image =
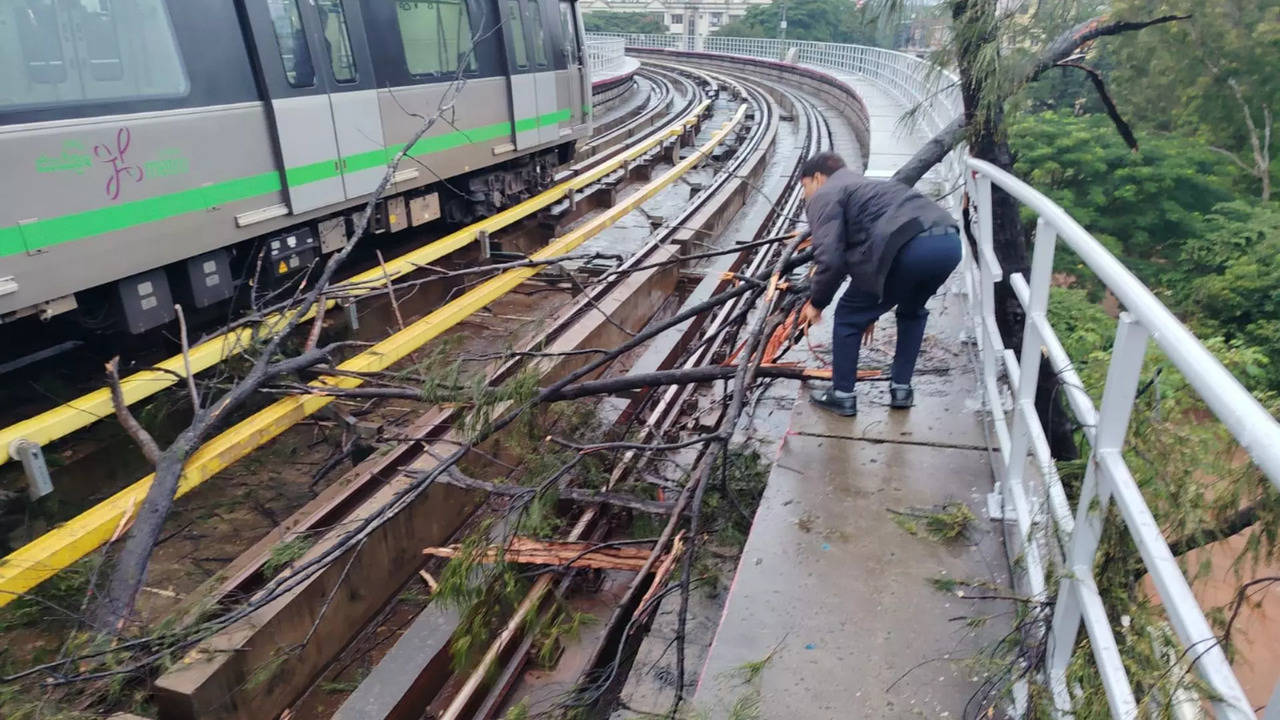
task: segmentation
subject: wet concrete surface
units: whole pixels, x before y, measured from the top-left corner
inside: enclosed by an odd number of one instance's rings
[[[927,140],[927,134],[915,123],[899,123],[906,109],[891,96],[877,85],[861,76],[823,66],[814,66],[819,70],[842,78],[855,88],[866,105],[870,120],[871,152],[866,172],[869,177],[887,178],[912,156],[919,146]]]
[[[997,588],[1007,587],[1007,567],[998,525],[985,519],[985,495],[991,490],[992,476],[976,380],[964,342],[962,298],[952,283],[930,302],[932,316],[915,383],[917,406],[907,412],[888,409],[886,382],[859,383],[859,416],[843,419],[816,408],[807,399],[809,387],[795,387],[796,402],[693,702],[693,709],[715,718],[733,717],[734,708],[759,702],[759,717],[804,719],[961,717],[976,711],[970,702],[985,678],[980,656],[1006,633],[1010,622],[1004,601],[972,600],[936,589],[930,580],[949,578]],[[947,543],[911,534],[900,525],[895,513],[928,510],[949,502],[963,502],[977,518],[962,537]],[[889,364],[895,337],[892,314],[885,317],[863,359],[863,367]],[[830,334],[829,318],[811,334],[817,357],[803,347],[791,357],[811,366],[821,365]],[[751,679],[743,666],[767,659],[757,677]]]
[[[1004,612],[1001,603],[967,600],[935,590],[928,581],[943,577],[1000,581],[1004,561],[995,527],[982,520],[975,524],[968,539],[949,544],[912,536],[896,524],[890,510],[932,506],[945,500],[961,500],[979,515],[991,475],[983,451],[793,435],[785,441],[742,558],[726,609],[692,705],[721,718],[745,695],[758,691],[762,717],[837,718],[961,717],[983,677],[974,660],[1006,632],[996,620],[974,629],[968,620]],[[752,684],[738,669],[767,658],[756,682]]]

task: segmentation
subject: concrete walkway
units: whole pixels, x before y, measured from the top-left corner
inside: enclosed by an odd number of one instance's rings
[[[967,599],[974,594],[1000,594],[1007,585],[1007,567],[999,525],[985,519],[986,495],[993,486],[987,435],[969,347],[965,343],[963,301],[955,278],[930,304],[932,314],[916,380],[917,407],[905,412],[887,408],[887,382],[859,384],[859,416],[850,420],[827,414],[807,402],[808,387],[800,389],[717,633],[692,703],[694,712],[714,718],[739,717],[806,719],[977,717],[988,667],[981,658],[1009,631],[1009,607],[1001,601]],[[902,111],[875,87],[861,87],[872,116],[872,150],[868,174],[888,176],[922,139],[901,134],[895,124]],[[946,504],[966,506],[975,518],[961,537],[945,542],[908,530]],[[891,314],[880,321],[876,340],[864,351],[862,366],[888,366],[895,336]],[[815,344],[829,345],[829,319],[812,333]],[[803,357],[805,364],[816,365],[824,358]]]
[[[856,88],[867,107],[870,120],[870,133],[871,151],[866,176],[874,178],[889,178],[928,138],[915,123],[900,122],[906,109],[878,86],[856,75],[814,65],[817,70],[840,77]]]

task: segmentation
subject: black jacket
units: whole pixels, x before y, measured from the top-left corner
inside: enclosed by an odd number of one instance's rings
[[[825,308],[832,300],[847,273],[851,278],[853,288],[883,297],[885,280],[893,261],[901,247],[910,239],[927,230],[942,226],[957,227],[956,221],[937,204],[904,184],[892,181],[869,180],[844,167],[828,178],[808,202],[806,212],[812,234],[816,267],[812,280],[810,301],[817,309]]]

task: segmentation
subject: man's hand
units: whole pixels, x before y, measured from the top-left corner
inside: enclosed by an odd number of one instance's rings
[[[801,318],[806,325],[814,325],[821,321],[822,315],[822,311],[813,306],[809,301],[806,301],[801,309]]]
[[[870,344],[874,337],[875,325],[875,321],[872,321],[866,328],[863,333],[862,340],[862,344]]]

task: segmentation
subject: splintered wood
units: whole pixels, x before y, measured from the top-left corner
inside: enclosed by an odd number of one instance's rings
[[[480,562],[493,563],[501,557],[505,562],[580,568],[609,569],[637,572],[642,569],[651,553],[651,548],[640,546],[613,547],[594,543],[576,542],[546,541],[516,537],[504,548],[495,545],[480,553],[476,559]],[[425,548],[423,554],[451,558],[460,553],[460,545]]]
[[[637,617],[642,617],[646,614],[656,610],[656,605],[651,608],[650,606],[655,596],[664,588],[677,560],[684,550],[684,543],[685,531],[681,530],[673,540],[671,550],[659,565],[655,573],[654,579],[648,591],[639,604],[637,610]],[[637,624],[632,630],[638,630],[641,625]]]

